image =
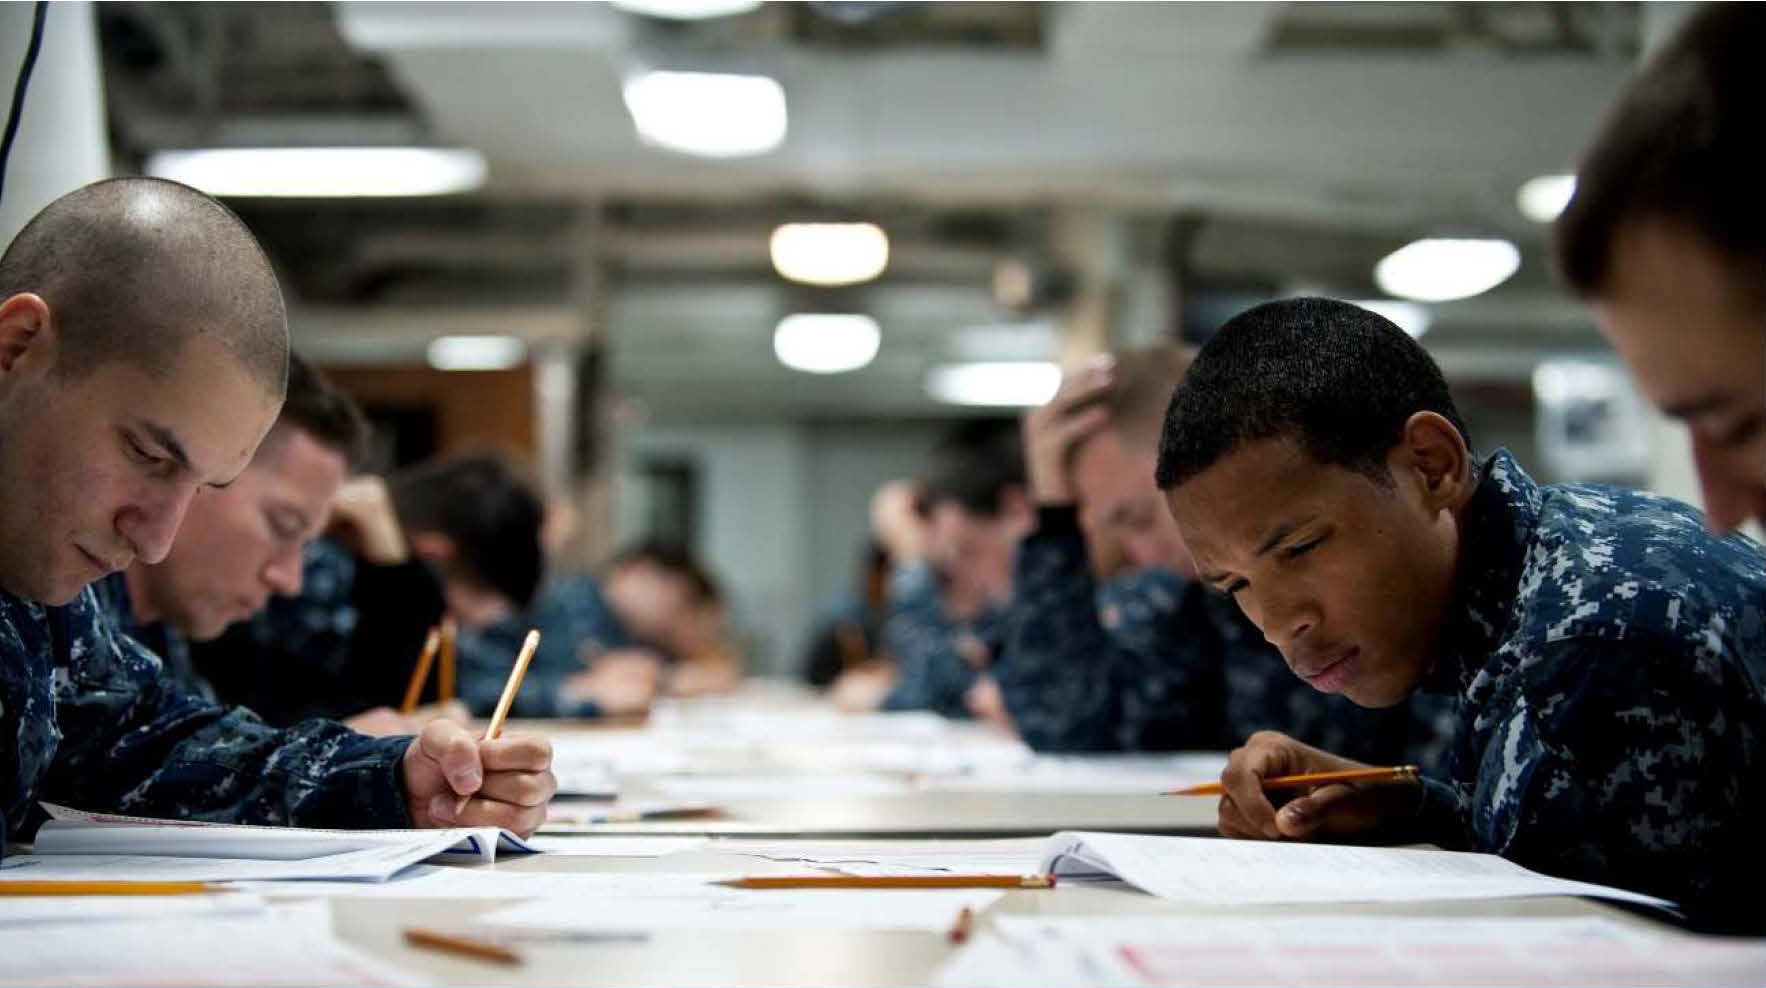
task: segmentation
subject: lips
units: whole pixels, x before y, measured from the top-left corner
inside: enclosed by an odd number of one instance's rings
[[[1310,663],[1307,669],[1296,668],[1297,674],[1312,687],[1324,693],[1336,693],[1355,671],[1360,654],[1359,647],[1351,647],[1339,651],[1321,661]]]
[[[102,575],[107,575],[112,572],[120,571],[129,565],[130,560],[125,559],[117,563],[112,563],[100,558],[77,544],[75,547],[87,562]]]

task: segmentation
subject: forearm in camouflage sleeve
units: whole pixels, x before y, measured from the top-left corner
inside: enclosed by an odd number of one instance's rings
[[[270,728],[248,710],[211,704],[179,689],[160,676],[157,661],[128,638],[111,639],[117,654],[108,661],[84,659],[70,668],[70,684],[58,694],[57,715],[65,736],[42,787],[44,798],[82,808],[170,818],[313,827],[409,827],[399,767],[410,738],[367,738],[330,721],[311,720],[281,730]]]
[[[1485,746],[1473,822],[1479,844],[1531,868],[1566,877],[1621,886],[1677,901],[1693,916],[1759,915],[1758,898],[1766,872],[1757,836],[1762,805],[1758,701],[1736,667],[1701,663],[1679,651],[1652,649],[1647,642],[1585,644],[1571,640],[1547,659],[1591,672],[1538,700],[1540,708],[1514,710]],[[1577,660],[1566,653],[1591,647],[1600,654]]]
[[[1220,702],[1220,690],[1205,688],[1193,665],[1203,657],[1193,642],[1180,640],[1169,622],[1176,601],[1125,607],[1121,619],[1133,625],[1111,631],[1104,626],[1084,540],[1075,522],[1065,525],[1045,511],[1043,525],[1021,544],[1005,654],[994,673],[1015,724],[1028,745],[1045,751],[1109,751],[1209,747],[1215,743],[1217,717],[1205,714],[1201,705]],[[1117,584],[1133,592],[1138,579]]]
[[[889,612],[882,629],[883,652],[895,661],[897,672],[896,683],[881,705],[884,710],[929,710],[951,717],[968,716],[964,697],[976,674],[956,650],[956,629],[942,612],[931,568],[920,562],[898,570],[891,579]]]

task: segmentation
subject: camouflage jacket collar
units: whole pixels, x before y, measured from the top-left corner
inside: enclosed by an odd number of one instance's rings
[[[1498,448],[1481,466],[1481,479],[1462,513],[1459,528],[1459,556],[1453,593],[1436,646],[1435,661],[1422,686],[1436,692],[1463,693],[1504,637],[1522,589],[1520,583],[1528,546],[1539,519],[1542,504],[1539,487],[1506,449]]]

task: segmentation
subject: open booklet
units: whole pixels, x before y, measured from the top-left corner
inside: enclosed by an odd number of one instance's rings
[[[1673,910],[1675,905],[1665,900],[1617,888],[1545,876],[1494,855],[1413,848],[1393,848],[1086,832],[1060,832],[1049,838],[1039,870],[1070,878],[1115,878],[1172,902],[1227,905],[1487,899],[1565,895],[1601,898]]]
[[[38,831],[31,855],[7,859],[0,881],[31,879],[117,879],[212,881],[267,879],[315,879],[383,881],[413,864],[430,859],[493,861],[499,851],[531,854],[535,849],[514,834],[494,827],[438,829],[327,830],[167,820],[85,812],[44,803],[52,818]]]

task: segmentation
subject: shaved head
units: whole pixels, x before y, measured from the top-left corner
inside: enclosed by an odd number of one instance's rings
[[[50,203],[19,232],[0,260],[0,300],[28,292],[44,299],[54,323],[58,349],[54,365],[57,375],[78,378],[110,363],[124,362],[156,378],[168,374],[188,344],[202,336],[234,356],[248,375],[278,400],[285,388],[289,351],[285,308],[273,269],[257,241],[236,215],[217,201],[187,186],[157,178],[121,178],[90,184]]]

